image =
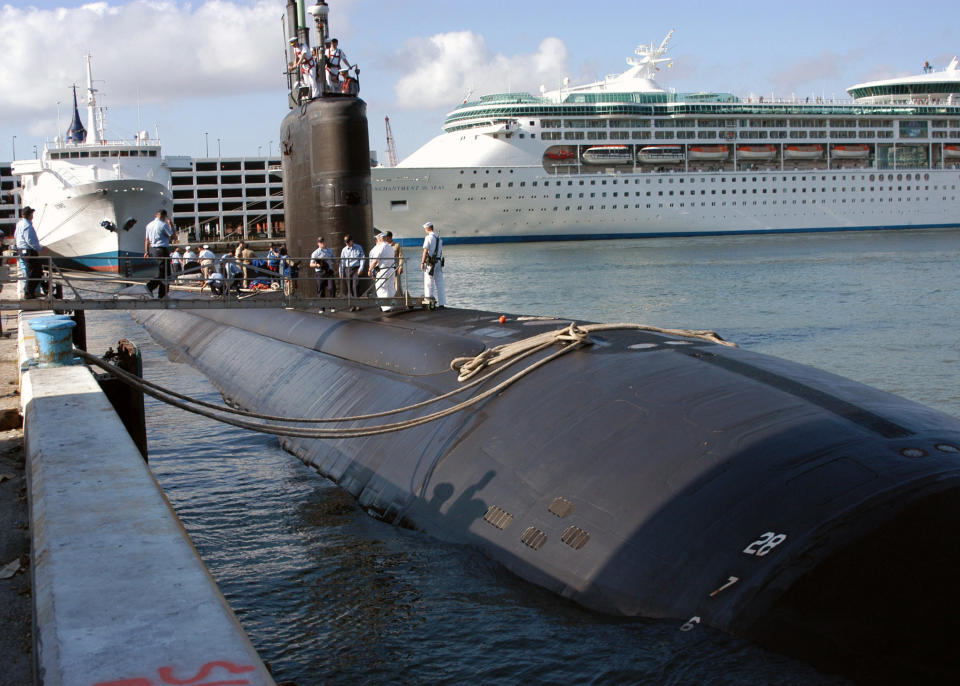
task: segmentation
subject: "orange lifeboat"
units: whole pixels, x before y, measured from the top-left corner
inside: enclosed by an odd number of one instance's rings
[[[729,147],[725,145],[709,145],[705,146],[690,146],[688,149],[688,159],[693,160],[723,160],[727,158],[729,153]]]
[[[855,144],[851,145],[835,145],[831,146],[831,157],[835,159],[859,159],[868,158],[870,151],[869,145],[864,144]]]
[[[548,159],[561,161],[575,158],[576,153],[567,149],[560,149],[558,150],[554,150],[548,151],[545,155]]]
[[[777,151],[776,145],[743,145],[737,147],[737,154],[740,160],[770,160],[776,157]]]
[[[783,155],[785,159],[793,159],[797,160],[810,159],[820,159],[823,155],[824,149],[822,145],[816,144],[814,145],[790,145],[784,146],[784,150]]]

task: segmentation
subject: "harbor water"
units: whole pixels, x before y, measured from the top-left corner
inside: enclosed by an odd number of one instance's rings
[[[147,399],[151,467],[210,570],[264,660],[272,665],[276,679],[299,684],[470,683],[485,684],[779,684],[846,683],[802,663],[703,627],[683,633],[680,621],[613,618],[590,612],[516,578],[469,547],[447,544],[373,520],[332,484],[279,449],[276,439],[218,424]],[[812,364],[960,416],[960,393],[956,384],[960,347],[955,321],[960,299],[960,231],[943,230],[461,246],[447,246],[445,275],[449,305],[513,314],[554,315],[585,321],[640,322],[665,327],[711,329],[746,348]],[[194,369],[171,360],[128,315],[100,311],[88,314],[88,346],[96,354],[125,336],[141,345],[147,378],[206,400],[219,400],[215,389]]]

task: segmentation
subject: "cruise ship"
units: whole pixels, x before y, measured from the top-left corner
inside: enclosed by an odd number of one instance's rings
[[[161,154],[160,144],[141,131],[133,141],[107,140],[104,133],[103,109],[97,107],[89,54],[86,61],[87,83],[88,124],[85,128],[80,121],[75,88],[73,119],[66,136],[47,143],[39,159],[13,161],[12,174],[19,178],[19,206],[30,205],[35,211],[33,222],[45,254],[63,258],[66,264],[99,271],[117,272],[126,258],[143,255],[144,229],[159,208],[172,213],[171,174]]]
[[[777,100],[710,92],[678,93],[664,89],[653,79],[666,57],[672,30],[659,45],[640,45],[625,72],[597,82],[533,96],[528,93],[493,94],[461,104],[447,115],[442,133],[394,167],[373,169],[374,220],[378,228],[391,230],[405,244],[420,244],[424,220],[434,220],[446,243],[468,243],[960,226],[960,72],[956,58],[941,72],[926,66],[919,75],[858,84],[847,89],[851,99],[841,103],[812,98]]]

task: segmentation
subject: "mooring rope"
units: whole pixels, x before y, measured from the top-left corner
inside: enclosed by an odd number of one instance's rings
[[[458,372],[458,381],[473,380],[450,392],[407,406],[377,413],[334,418],[296,418],[256,413],[215,404],[189,397],[137,376],[84,351],[77,350],[76,354],[85,361],[103,369],[122,381],[161,401],[184,410],[237,427],[278,436],[325,439],[365,437],[403,430],[441,419],[473,406],[502,391],[539,368],[575,349],[595,343],[588,335],[600,331],[641,330],[704,340],[728,346],[735,346],[712,331],[663,329],[639,324],[595,324],[578,326],[572,323],[565,328],[545,332],[486,350],[476,356],[455,358],[451,363],[451,369]],[[329,423],[367,420],[414,410],[448,398],[483,383],[519,361],[557,344],[562,346],[559,350],[533,363],[487,390],[447,408],[414,418],[375,426],[324,429],[289,425],[299,423]],[[498,367],[479,377],[482,370],[493,365]]]

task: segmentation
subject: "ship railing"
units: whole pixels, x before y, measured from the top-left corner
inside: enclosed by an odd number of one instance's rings
[[[0,265],[0,309],[72,311],[88,310],[270,308],[290,308],[326,311],[355,311],[371,309],[399,311],[419,307],[434,308],[434,299],[411,296],[408,286],[406,260],[384,260],[385,268],[377,274],[371,274],[366,260],[356,279],[345,269],[342,274],[340,258],[329,258],[330,273],[322,276],[326,290],[324,297],[319,296],[319,279],[308,258],[284,257],[272,265],[262,257],[217,259],[209,263],[192,260],[185,263],[179,258],[84,258],[83,270],[74,269],[76,261],[54,256],[21,256],[7,251]],[[389,278],[400,286],[393,296],[386,296],[388,290],[378,289]],[[42,271],[34,276],[37,284],[31,284],[29,268],[38,264]],[[25,294],[34,285],[35,296],[29,299]],[[400,267],[399,280],[395,276],[398,263]]]
[[[70,142],[63,140],[45,140],[44,145],[45,149],[52,151],[59,151],[88,150],[92,148],[111,147],[139,148],[141,147],[160,148],[162,143],[157,139],[144,138],[144,139],[135,138],[133,139],[105,139],[100,141],[90,140],[83,142]]]

